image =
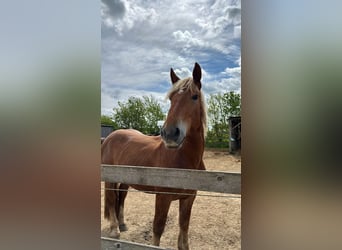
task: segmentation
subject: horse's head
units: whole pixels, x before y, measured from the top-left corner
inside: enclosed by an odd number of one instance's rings
[[[171,106],[161,132],[162,139],[167,147],[172,148],[177,148],[181,146],[187,136],[197,137],[202,136],[202,138],[206,128],[206,117],[204,99],[201,89],[201,68],[199,64],[195,63],[191,79],[191,77],[180,80],[171,67],[170,74],[171,80],[173,85],[171,90],[169,91],[168,96],[171,102]]]

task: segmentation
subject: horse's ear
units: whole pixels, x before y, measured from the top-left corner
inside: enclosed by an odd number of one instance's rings
[[[170,71],[170,75],[172,83],[173,84],[180,80],[180,79],[175,73],[171,67]]]
[[[197,88],[201,89],[201,78],[202,72],[201,74],[201,69],[200,65],[196,62],[193,70],[193,77],[194,83],[199,87]]]

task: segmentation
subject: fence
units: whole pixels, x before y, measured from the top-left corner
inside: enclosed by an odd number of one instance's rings
[[[172,188],[176,188],[223,193],[236,194],[241,194],[241,173],[226,172],[178,169],[160,168],[150,167],[114,165],[101,164],[101,181],[134,184],[156,186]],[[101,237],[101,250],[110,249],[135,249],[139,250],[148,249],[164,249],[135,243],[119,240]]]

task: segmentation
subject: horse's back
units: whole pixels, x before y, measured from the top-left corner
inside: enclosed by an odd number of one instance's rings
[[[102,163],[107,164],[111,164],[138,165],[140,161],[142,165],[147,165],[143,161],[145,157],[152,154],[159,146],[161,141],[160,136],[149,136],[145,135],[138,131],[133,129],[121,129],[113,132],[106,138],[102,145],[101,150],[101,157]]]

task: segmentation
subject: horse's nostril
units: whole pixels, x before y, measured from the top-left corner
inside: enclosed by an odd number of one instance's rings
[[[176,128],[175,135],[177,138],[180,134],[180,132],[179,128]]]

